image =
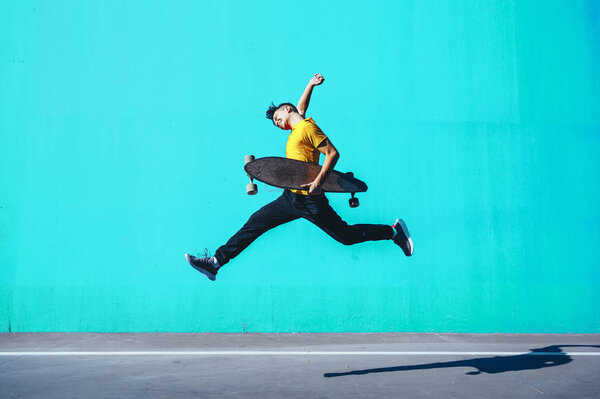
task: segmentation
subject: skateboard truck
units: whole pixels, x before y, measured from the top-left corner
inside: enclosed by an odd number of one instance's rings
[[[257,194],[258,189],[257,185],[253,182],[253,178],[249,175],[248,176],[250,179],[250,183],[248,183],[246,187],[246,191],[248,195],[253,195]],[[245,161],[245,165],[254,160],[255,160],[255,156],[253,155],[246,155],[244,161]]]
[[[359,202],[358,198],[355,197],[355,193],[351,193],[351,197],[349,200],[349,205],[351,208],[355,208],[359,206]]]

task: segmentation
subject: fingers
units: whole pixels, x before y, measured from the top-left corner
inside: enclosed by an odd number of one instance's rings
[[[300,185],[300,187],[301,189],[308,188],[308,190],[309,194],[318,194],[322,192],[320,185],[316,186],[315,184],[314,186],[314,182],[310,182],[312,183],[308,183]]]
[[[316,73],[313,78],[316,84],[319,85],[323,83],[324,82],[324,78],[321,73]]]

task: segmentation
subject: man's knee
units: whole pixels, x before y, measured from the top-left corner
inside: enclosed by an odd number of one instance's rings
[[[365,232],[358,233],[351,227],[353,226],[348,226],[348,228],[333,237],[337,240],[337,241],[347,246],[355,244],[364,241]]]

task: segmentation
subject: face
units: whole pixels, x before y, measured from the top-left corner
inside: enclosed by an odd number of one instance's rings
[[[273,118],[274,124],[278,127],[283,130],[288,130],[292,129],[289,126],[288,122],[290,115],[290,107],[288,106],[284,106],[275,111],[274,115],[273,113]]]

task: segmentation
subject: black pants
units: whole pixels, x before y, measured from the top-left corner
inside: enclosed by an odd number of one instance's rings
[[[349,245],[366,241],[390,239],[393,234],[393,228],[389,225],[358,224],[349,226],[331,207],[325,195],[315,195],[307,196],[293,193],[285,189],[283,194],[277,199],[266,205],[252,215],[244,226],[224,245],[217,249],[215,256],[220,265],[224,265],[240,253],[262,234],[271,229],[280,225],[302,217],[313,223],[342,244]]]

